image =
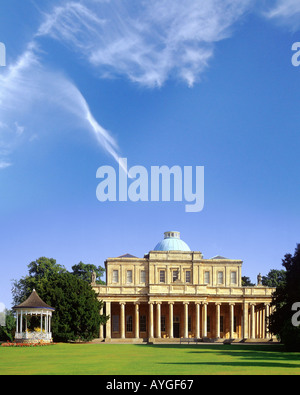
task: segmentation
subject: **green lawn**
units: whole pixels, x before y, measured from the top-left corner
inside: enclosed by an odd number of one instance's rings
[[[27,348],[0,347],[0,375],[15,374],[56,374],[73,375],[77,374],[108,375],[195,375],[220,374],[224,375],[235,374],[272,374],[276,375],[291,374],[300,375],[300,353],[287,353],[281,344],[271,345],[211,345],[207,344],[195,345],[139,345],[117,344],[57,344],[51,346]]]

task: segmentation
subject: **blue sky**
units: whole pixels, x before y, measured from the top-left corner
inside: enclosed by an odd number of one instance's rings
[[[163,231],[178,230],[192,250],[201,251],[206,259],[218,255],[243,260],[242,274],[255,281],[259,272],[265,275],[272,269],[282,269],[281,260],[287,252],[293,253],[299,238],[299,140],[300,68],[292,65],[292,43],[300,41],[300,6],[297,0],[260,1],[230,0],[193,1],[161,0],[146,1],[128,0],[35,1],[3,0],[0,6],[0,41],[6,45],[6,67],[0,67],[0,301],[11,308],[11,281],[27,274],[27,264],[42,256],[53,257],[68,269],[80,261],[103,266],[105,258],[128,253],[142,257],[163,238]],[[151,166],[205,166],[205,205],[201,212],[185,213],[185,202],[99,202],[96,197],[96,171],[101,166],[112,166],[117,169],[118,157],[128,158],[128,167],[139,165],[150,170]]]

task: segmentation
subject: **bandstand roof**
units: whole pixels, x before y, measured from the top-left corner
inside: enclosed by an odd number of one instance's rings
[[[34,308],[38,309],[55,310],[55,309],[47,304],[42,300],[34,289],[31,294],[25,301],[18,305],[13,307],[13,309],[36,309]]]

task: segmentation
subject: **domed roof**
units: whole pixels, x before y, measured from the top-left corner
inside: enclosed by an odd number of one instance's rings
[[[164,240],[158,243],[154,249],[154,251],[191,251],[189,247],[184,241],[180,239],[180,232],[174,231],[169,231],[164,233]]]

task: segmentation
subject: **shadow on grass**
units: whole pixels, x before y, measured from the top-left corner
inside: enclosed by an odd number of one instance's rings
[[[300,352],[287,352],[283,344],[265,345],[226,345],[222,344],[214,345],[205,344],[197,345],[149,345],[147,346],[155,348],[184,350],[188,353],[193,354],[199,354],[199,361],[173,362],[175,361],[165,362],[158,362],[159,364],[168,365],[179,365],[194,366],[192,365],[205,366],[241,367],[262,368],[279,368],[300,369]],[[227,358],[230,360],[223,360]]]

